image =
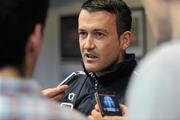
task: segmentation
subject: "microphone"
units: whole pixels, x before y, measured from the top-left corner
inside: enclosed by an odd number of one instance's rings
[[[76,71],[72,73],[63,80],[58,86],[61,86],[67,84],[65,85],[70,85],[78,76],[78,75],[82,74],[80,75],[84,75],[86,74],[82,71]]]

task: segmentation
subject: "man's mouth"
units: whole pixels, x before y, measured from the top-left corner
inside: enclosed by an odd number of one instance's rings
[[[92,59],[97,58],[97,56],[93,54],[85,54],[85,57]]]

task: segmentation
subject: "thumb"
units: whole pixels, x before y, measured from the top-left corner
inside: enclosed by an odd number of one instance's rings
[[[128,107],[126,105],[122,104],[120,104],[120,108],[123,114],[123,116],[127,116],[128,112]]]

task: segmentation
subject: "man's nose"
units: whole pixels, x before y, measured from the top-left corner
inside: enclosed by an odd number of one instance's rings
[[[85,43],[84,48],[89,49],[93,49],[95,46],[94,42],[93,37],[89,35],[86,40]]]

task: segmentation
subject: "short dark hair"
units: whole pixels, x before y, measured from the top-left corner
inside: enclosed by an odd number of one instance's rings
[[[103,11],[107,11],[111,13],[114,13],[116,15],[117,31],[119,36],[126,31],[130,31],[131,29],[132,19],[131,12],[129,8],[125,2],[121,0],[88,0],[86,1],[85,1],[81,7],[81,9],[84,9],[90,12]]]
[[[28,39],[34,30],[36,24],[39,23],[43,25],[44,25],[48,7],[49,5],[49,1],[47,0],[0,0],[0,67],[3,67],[9,65],[9,66],[22,67],[24,61],[25,55],[25,50]]]

